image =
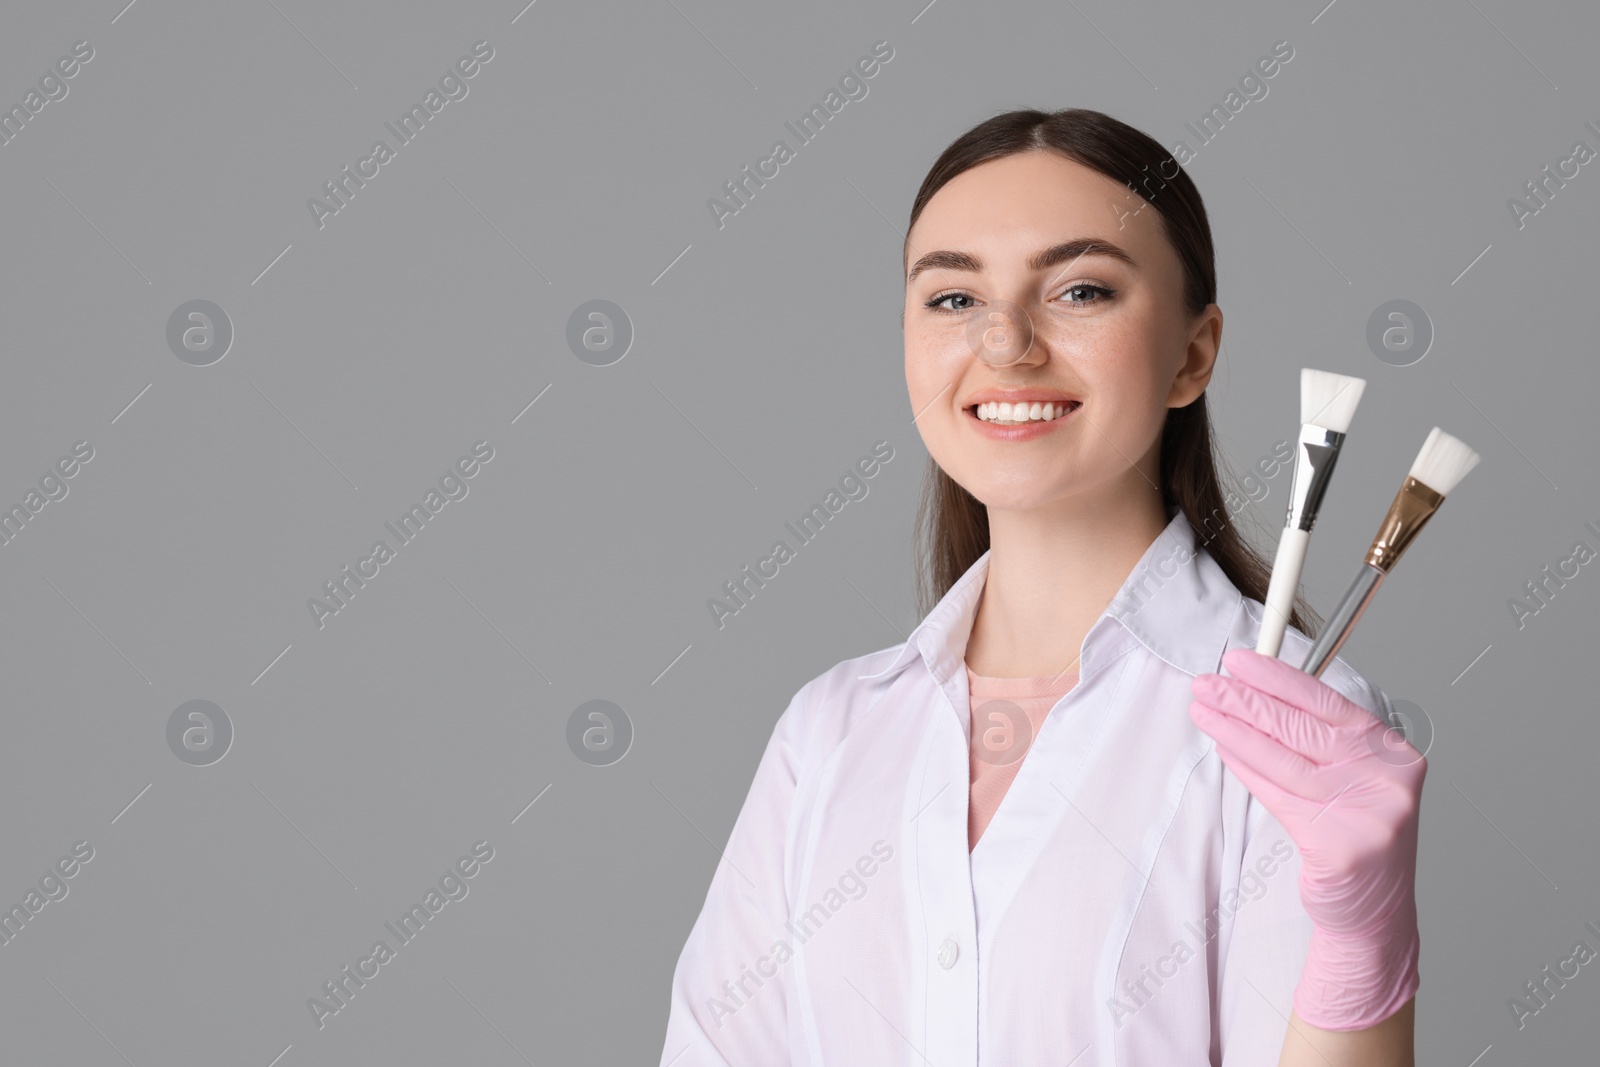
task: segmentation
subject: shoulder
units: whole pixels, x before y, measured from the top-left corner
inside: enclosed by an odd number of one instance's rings
[[[796,691],[775,728],[789,735],[792,743],[809,755],[831,750],[876,703],[898,671],[878,677],[878,673],[898,658],[907,643],[902,641],[891,646],[839,661],[811,678]]]
[[[1393,709],[1388,694],[1341,656],[1335,656],[1321,676],[1321,680],[1353,702],[1363,707],[1386,723],[1392,721]],[[1224,651],[1237,647],[1255,648],[1265,608],[1260,601],[1245,597],[1238,619]],[[1313,639],[1291,625],[1285,632],[1278,658],[1297,666],[1303,663],[1313,644]]]

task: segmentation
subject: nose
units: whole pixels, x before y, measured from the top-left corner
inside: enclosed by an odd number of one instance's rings
[[[991,301],[984,313],[972,319],[967,332],[968,345],[975,358],[993,367],[1002,368],[1043,361],[1045,353],[1035,334],[1033,319],[1024,306],[1009,300],[997,299]]]

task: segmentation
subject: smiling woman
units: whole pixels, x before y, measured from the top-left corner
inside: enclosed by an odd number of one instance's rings
[[[1072,155],[1046,150],[1047,127],[1025,132],[992,120],[984,134],[957,142],[936,162],[912,207],[913,229],[907,236],[906,373],[914,412],[962,374],[984,383],[952,394],[951,402],[963,412],[974,403],[1062,396],[1076,405],[1066,423],[1079,423],[1075,441],[1049,445],[1051,477],[1085,492],[1099,471],[1121,483],[1100,487],[1118,506],[1141,505],[1157,530],[1166,523],[1148,500],[1118,490],[1131,480],[1162,487],[1161,505],[1177,507],[1196,530],[1223,505],[1204,390],[1220,343],[1222,315],[1216,304],[1212,243],[1203,205],[1182,172],[1159,188],[1156,211],[1148,211],[1136,185],[1151,172],[1172,173],[1170,156],[1135,152],[1142,135],[1108,118],[1088,137],[1095,120],[1079,112],[1077,137],[1058,130],[1057,146],[1070,138]],[[918,417],[930,453],[924,534],[931,558],[920,592],[925,609],[976,561],[994,502],[975,495],[974,485],[1019,471],[1005,455],[963,454],[958,419]],[[1238,589],[1260,600],[1266,591],[1267,566],[1229,525],[1206,547]],[[1008,219],[1017,201],[1046,202],[1082,229],[1037,249],[1039,232]],[[1012,431],[986,427],[983,436],[998,442],[1055,441],[1054,423]],[[982,245],[952,245],[974,231],[993,247],[1014,239],[1016,266],[986,264]],[[968,282],[985,282],[982,295],[960,287]],[[1292,622],[1306,628],[1303,601]],[[1088,387],[1104,383],[1099,397],[1085,397]],[[1001,461],[995,474],[979,475],[994,459]],[[1114,241],[1105,220],[1120,219]],[[924,217],[936,190],[941,202]],[[1036,486],[1024,483],[1016,491],[1033,494]]]
[[[1255,653],[1268,567],[1231,524],[1209,525],[1226,506],[1205,398],[1222,338],[1211,233],[1198,189],[1153,139],[1097,111],[1002,113],[960,136],[935,162],[913,201],[905,244],[904,365],[909,405],[930,459],[919,521],[923,620],[901,643],[832,666],[802,687],[779,718],[675,971],[662,1065],[877,1063],[1395,1067],[1410,1064],[1418,950],[1412,890],[1421,755],[1403,770],[1362,754],[1391,707],[1388,697],[1339,659],[1318,679]],[[825,879],[879,840],[902,858],[898,877],[832,918],[734,1019],[717,1007],[725,975],[779,940],[798,903],[816,899]],[[1172,955],[1196,917],[1216,914],[1220,929],[1154,991],[1148,961]],[[1245,910],[1228,907],[1266,862],[1285,872]],[[1298,610],[1283,642],[1284,659],[1299,663],[1311,645]],[[1293,770],[1296,790],[1270,789],[1280,768]],[[1137,184],[1152,171],[1171,177],[1155,191]],[[1304,813],[1349,792],[1324,818]]]

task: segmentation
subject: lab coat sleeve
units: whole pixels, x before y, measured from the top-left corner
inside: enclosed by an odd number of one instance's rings
[[[793,940],[784,930],[789,915],[785,857],[791,810],[799,776],[803,722],[809,686],[797,693],[775,726],[713,875],[705,901],[678,959],[672,979],[668,1023],[660,1067],[786,1067],[791,1063],[789,1025],[791,997],[785,951],[773,952],[778,943]]]
[[[1301,859],[1299,848],[1280,822],[1251,794],[1246,807],[1244,854],[1235,886],[1237,910],[1219,962],[1219,994],[1218,1017],[1222,1052],[1221,1067],[1277,1067],[1293,1006],[1293,994],[1299,982],[1314,926],[1301,901],[1299,890]],[[1386,723],[1392,721],[1392,704],[1386,695],[1338,658],[1323,675],[1323,681]],[[1244,786],[1228,771],[1233,788]],[[1223,908],[1229,907],[1229,897],[1224,889]]]

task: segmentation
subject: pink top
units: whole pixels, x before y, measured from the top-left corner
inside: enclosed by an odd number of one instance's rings
[[[974,847],[994,815],[1016,775],[1031,744],[1052,708],[1079,680],[1076,665],[1054,677],[1012,678],[980,676],[967,667],[971,708],[970,781],[970,803],[968,817],[969,852]]]

